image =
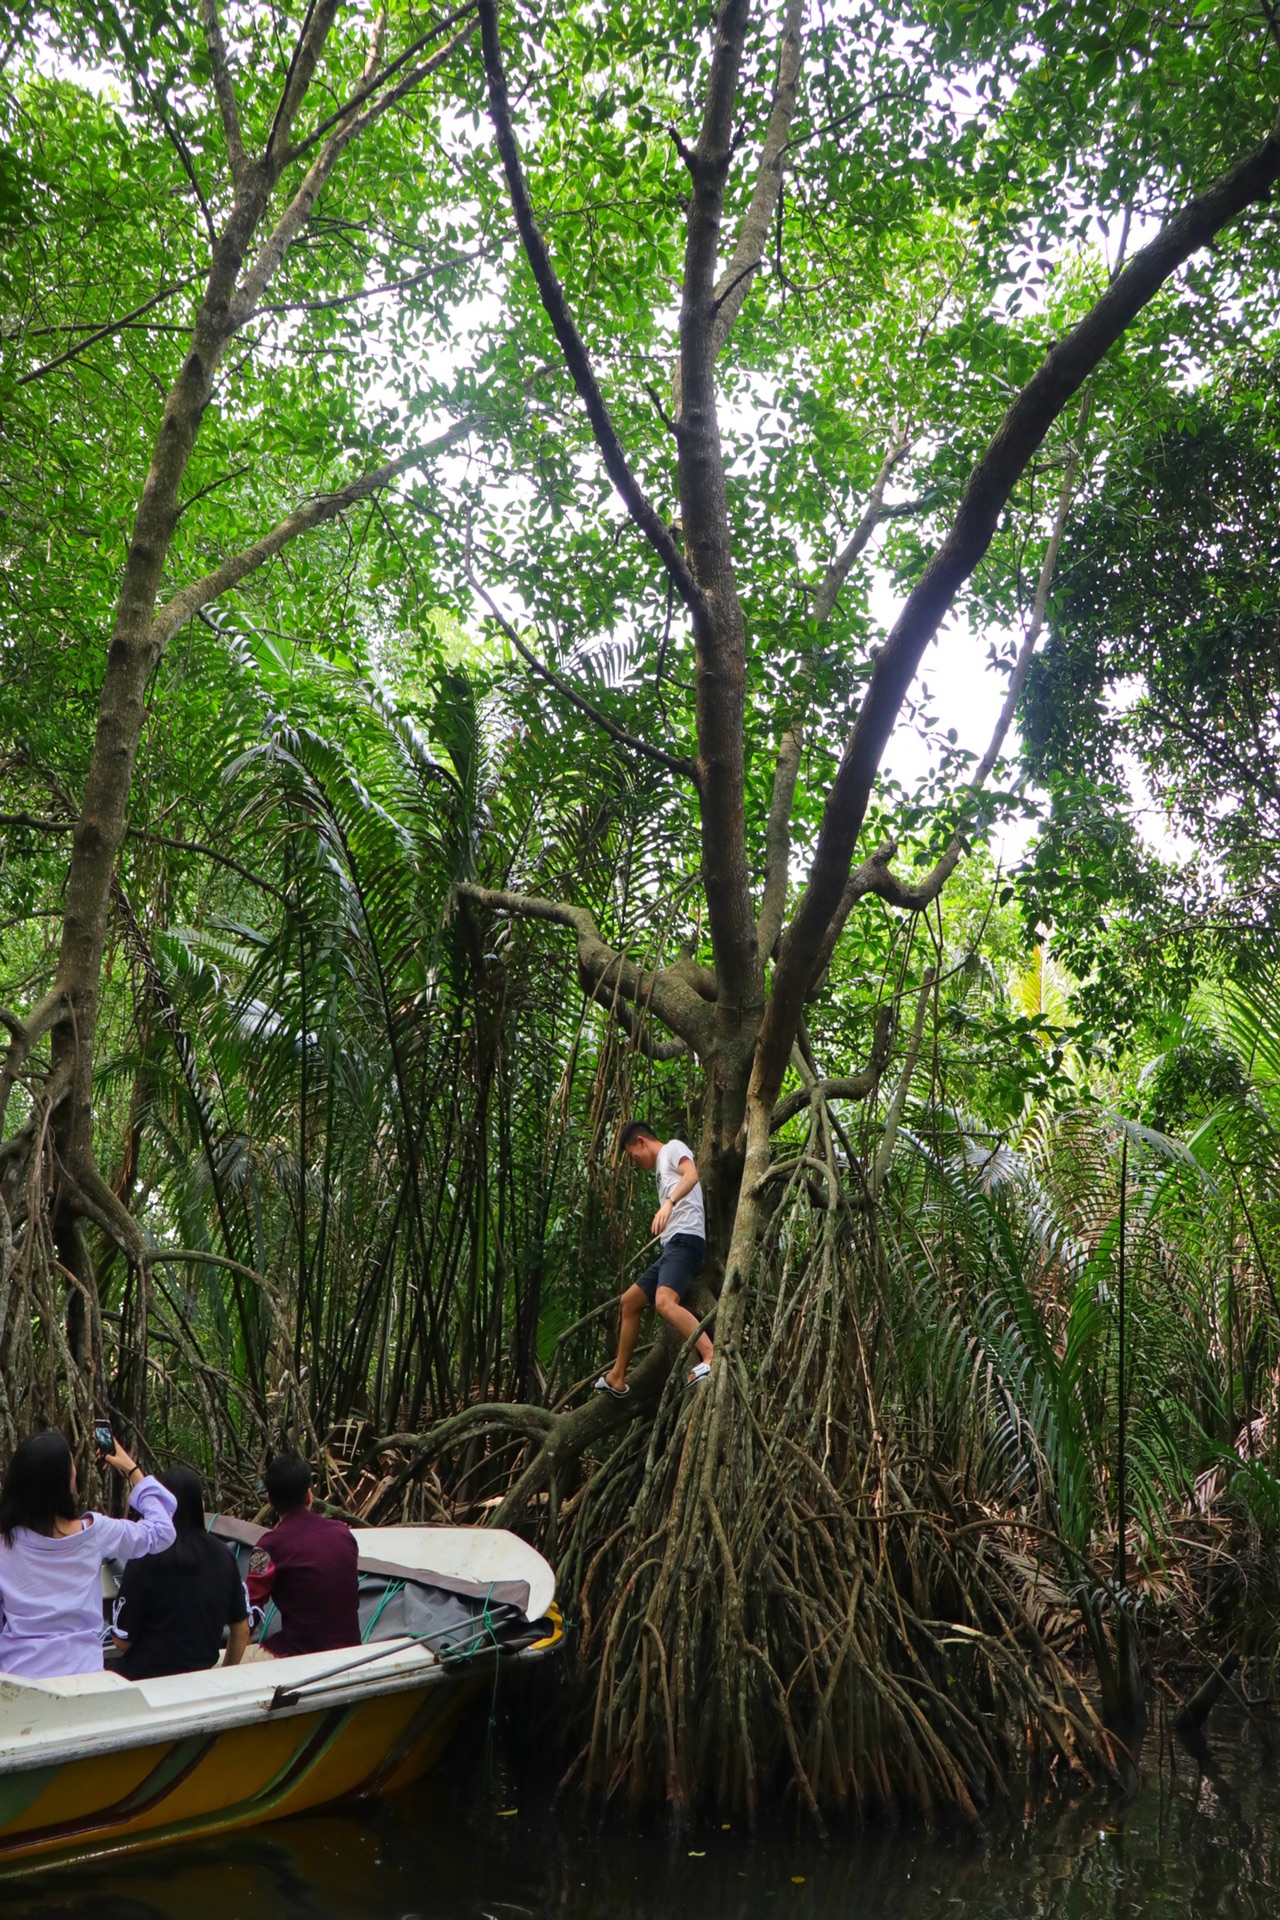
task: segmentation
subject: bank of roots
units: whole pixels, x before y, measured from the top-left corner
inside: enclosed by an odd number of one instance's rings
[[[1028,1761],[1091,1773],[1107,1765],[1107,1740],[1067,1669],[1041,1637],[1005,1571],[986,1517],[958,1499],[945,1460],[927,1460],[911,1439],[911,1414],[890,1394],[897,1309],[869,1215],[844,1208],[807,1217],[799,1208],[766,1235],[750,1283],[721,1297],[717,1364],[705,1389],[685,1390],[683,1367],[671,1374],[652,1425],[633,1428],[587,1484],[561,1570],[564,1594],[580,1593],[580,1656],[593,1697],[576,1769],[590,1791],[722,1812],[751,1811],[790,1788],[817,1819],[891,1809],[973,1816]]]

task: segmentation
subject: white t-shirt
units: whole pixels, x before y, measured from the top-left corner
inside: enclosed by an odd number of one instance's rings
[[[677,1233],[691,1234],[705,1239],[705,1216],[702,1190],[699,1182],[674,1205],[661,1239],[664,1244]],[[680,1162],[684,1159],[696,1159],[690,1147],[679,1139],[672,1139],[662,1145],[655,1166],[655,1172],[660,1204],[665,1202],[680,1180]]]

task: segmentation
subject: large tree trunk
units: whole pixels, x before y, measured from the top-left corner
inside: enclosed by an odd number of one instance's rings
[[[327,88],[318,130],[294,147],[292,138],[334,24],[339,0],[320,0],[305,13],[278,97],[255,103],[270,110],[266,145],[254,156],[244,149],[234,76],[213,0],[201,0],[199,12],[211,94],[225,137],[224,219],[217,233],[209,223],[210,261],[182,363],[169,390],[137,505],[108,644],[93,746],[69,863],[60,955],[50,990],[23,1014],[0,1008],[10,1042],[0,1067],[0,1282],[7,1283],[8,1323],[0,1325],[0,1414],[12,1435],[33,1418],[58,1418],[67,1392],[81,1429],[103,1365],[93,1266],[83,1241],[85,1224],[98,1227],[136,1271],[122,1331],[140,1350],[122,1360],[121,1375],[145,1382],[150,1251],[144,1237],[96,1166],[93,1137],[93,1082],[103,963],[118,856],[126,833],[130,790],[145,718],[148,687],[172,635],[208,602],[235,587],[303,533],[336,517],[472,430],[471,419],[298,509],[244,550],[160,602],[178,520],[183,482],[228,344],[259,311],[266,289],[311,216],[323,188],[348,145],[431,75],[467,40],[473,25],[450,17],[418,37],[406,55],[384,62],[385,11],[369,25],[369,53],[359,85],[335,106]],[[47,1362],[33,1358],[32,1318],[52,1330]],[[29,1094],[29,1111],[6,1133],[13,1091],[21,1083]],[[271,214],[284,172],[293,168],[297,179]],[[67,1302],[59,1301],[59,1270],[72,1288]],[[48,1041],[49,1065],[39,1064],[38,1049]]]

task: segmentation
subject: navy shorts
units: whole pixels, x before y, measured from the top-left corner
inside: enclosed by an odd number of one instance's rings
[[[705,1257],[706,1242],[702,1237],[686,1233],[676,1233],[663,1243],[659,1258],[641,1273],[635,1282],[646,1295],[650,1305],[654,1305],[657,1288],[662,1285],[674,1291],[678,1300],[682,1300]]]

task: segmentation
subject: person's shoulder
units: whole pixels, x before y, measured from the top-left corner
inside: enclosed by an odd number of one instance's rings
[[[198,1550],[201,1561],[206,1569],[220,1571],[225,1562],[238,1576],[238,1563],[235,1555],[229,1548],[225,1540],[207,1531],[197,1536],[199,1543]]]
[[[248,1564],[249,1572],[263,1572],[271,1563],[273,1555],[279,1543],[277,1529],[273,1528],[264,1531],[253,1543],[250,1552]]]
[[[346,1520],[336,1516],[322,1516],[315,1516],[326,1529],[326,1536],[333,1547],[340,1553],[349,1554],[353,1562],[358,1560],[358,1548],[354,1531]]]
[[[334,1539],[340,1534],[354,1539],[349,1523],[341,1517],[321,1513],[312,1508],[304,1510],[300,1516],[305,1526],[314,1533],[322,1533]]]
[[[120,1577],[118,1590],[122,1593],[135,1593],[153,1580],[157,1556],[146,1555],[126,1561]]]
[[[683,1159],[690,1159],[696,1163],[696,1156],[689,1144],[679,1139],[673,1138],[666,1143],[663,1151],[669,1154],[673,1165],[678,1165]]]

